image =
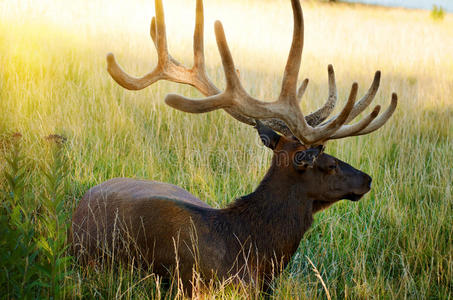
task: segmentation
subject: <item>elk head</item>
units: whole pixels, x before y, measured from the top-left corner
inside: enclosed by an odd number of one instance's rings
[[[309,199],[313,199],[315,212],[332,204],[341,199],[348,199],[353,201],[357,201],[370,190],[372,180],[370,176],[354,168],[348,164],[334,157],[324,153],[324,146],[320,145],[309,147],[304,145],[294,137],[290,138],[282,136],[258,120],[256,122],[256,128],[264,145],[273,151],[273,165],[278,171],[277,177],[286,182],[290,181],[290,185],[295,186],[295,190],[304,191],[305,195],[304,200]],[[301,184],[301,188],[296,187]]]

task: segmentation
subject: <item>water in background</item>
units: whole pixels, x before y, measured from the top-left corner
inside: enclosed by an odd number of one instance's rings
[[[442,7],[446,11],[453,12],[453,0],[344,0],[347,2],[357,2],[370,4],[374,4],[386,6],[393,6],[411,8],[427,9],[431,10],[434,5]]]

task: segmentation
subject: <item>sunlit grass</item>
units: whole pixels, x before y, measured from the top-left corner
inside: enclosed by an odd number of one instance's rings
[[[303,110],[309,112],[322,104],[327,95],[327,64],[334,64],[342,104],[353,81],[357,81],[363,95],[377,70],[383,70],[381,86],[375,102],[387,106],[392,92],[397,92],[400,100],[396,115],[379,131],[370,135],[331,142],[327,151],[369,173],[374,179],[372,192],[358,203],[343,202],[318,215],[312,229],[305,236],[289,270],[276,283],[275,295],[284,298],[319,298],[325,295],[306,258],[310,258],[319,270],[332,297],[368,298],[372,297],[391,298],[447,298],[452,296],[453,258],[452,234],[453,214],[452,180],[453,150],[453,15],[447,14],[442,22],[432,21],[428,11],[411,11],[399,9],[379,9],[358,5],[324,5],[304,1],[305,45],[300,79],[310,77],[310,83],[302,104]],[[126,91],[113,82],[106,71],[105,53],[113,52],[122,66],[131,74],[143,74],[153,67],[156,56],[149,34],[149,22],[153,12],[153,1],[47,1],[0,1],[0,148],[6,150],[11,133],[22,132],[23,152],[32,165],[26,178],[39,190],[42,180],[36,171],[49,155],[42,138],[53,133],[67,136],[71,184],[65,192],[73,207],[87,189],[107,179],[120,176],[152,179],[180,185],[215,207],[222,207],[237,197],[253,190],[266,171],[270,155],[258,142],[253,129],[235,121],[223,112],[215,112],[204,115],[189,115],[174,110],[162,103],[165,94],[172,92],[199,96],[192,88],[163,82],[139,92]],[[223,21],[230,47],[245,86],[255,97],[272,100],[278,95],[282,73],[289,48],[292,28],[291,9],[288,1],[236,1],[216,0],[205,2],[206,57],[210,76],[222,88],[224,80],[212,27],[215,18]],[[144,298],[155,295],[153,278],[141,281],[146,275],[134,273],[124,267],[120,273],[74,267],[74,273],[68,282],[74,283],[77,297],[97,295],[101,297]],[[173,56],[187,65],[192,63],[192,34],[195,1],[167,0],[165,4],[170,50]],[[209,292],[220,298],[248,296],[240,287],[225,288]],[[5,170],[5,163],[0,159],[0,173]],[[0,189],[7,189],[2,178]]]

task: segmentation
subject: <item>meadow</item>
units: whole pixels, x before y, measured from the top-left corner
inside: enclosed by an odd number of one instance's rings
[[[161,287],[161,282],[153,275],[129,266],[108,265],[82,267],[69,255],[66,234],[76,204],[89,188],[113,177],[128,177],[150,179],[179,185],[214,207],[223,207],[238,197],[251,192],[269,167],[271,152],[261,145],[254,129],[238,122],[222,111],[199,115],[183,113],[166,106],[162,99],[170,92],[195,97],[201,96],[193,88],[162,81],[141,91],[127,91],[115,83],[107,73],[105,55],[112,51],[127,73],[140,75],[149,71],[156,61],[156,53],[149,35],[149,23],[153,13],[153,0],[112,1],[2,0],[0,4],[0,230],[0,297],[7,299],[36,298],[65,298],[136,299],[181,297],[180,293]],[[305,41],[300,80],[309,77],[310,83],[301,105],[304,112],[311,112],[322,104],[327,96],[327,64],[334,64],[341,108],[354,81],[358,82],[360,95],[366,92],[376,70],[382,70],[381,87],[374,102],[387,107],[392,92],[398,92],[399,102],[396,113],[382,129],[369,135],[328,142],[327,152],[373,176],[373,189],[358,203],[343,201],[316,215],[314,225],[305,235],[289,267],[274,283],[274,297],[281,299],[367,298],[390,299],[450,299],[453,295],[453,14],[446,14],[444,20],[432,20],[429,11],[382,8],[348,4],[328,4],[304,1]],[[217,86],[224,87],[224,78],[213,32],[213,20],[222,20],[233,56],[245,88],[254,96],[263,99],[273,99],[278,95],[283,71],[292,36],[292,18],[289,0],[205,0],[205,49],[208,73]],[[165,0],[165,7],[169,45],[171,55],[188,66],[192,64],[192,36],[195,1]],[[241,286],[224,286],[194,295],[201,299],[255,298],[260,295]]]

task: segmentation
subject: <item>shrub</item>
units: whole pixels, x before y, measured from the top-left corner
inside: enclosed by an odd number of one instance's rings
[[[431,17],[433,20],[440,21],[444,19],[445,13],[444,9],[441,6],[433,5],[433,7],[431,11]]]

